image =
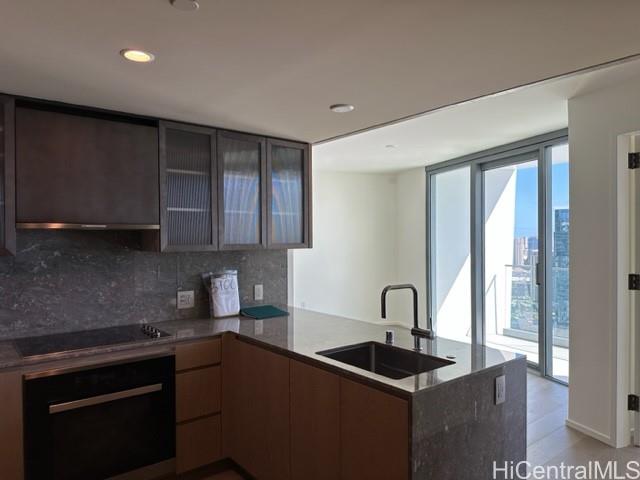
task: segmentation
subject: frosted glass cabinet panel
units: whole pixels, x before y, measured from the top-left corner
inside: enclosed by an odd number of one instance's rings
[[[15,164],[14,103],[13,99],[0,95],[0,255],[10,255],[15,254],[16,243],[15,230]]]
[[[268,185],[269,189],[269,246],[276,248],[282,248],[311,247],[310,210],[310,162],[308,145],[298,143],[276,140],[268,140],[268,162],[267,169],[269,177]]]
[[[219,244],[221,249],[240,249],[263,248],[266,244],[266,213],[263,207],[266,200],[266,140],[262,137],[230,132],[218,131],[218,170]]]
[[[206,128],[189,126],[161,121],[160,130],[161,199],[163,204],[161,223],[161,250],[168,251],[217,250],[217,216],[216,207],[215,130]]]

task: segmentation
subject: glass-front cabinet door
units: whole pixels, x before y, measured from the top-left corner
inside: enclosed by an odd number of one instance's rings
[[[15,165],[14,102],[12,98],[0,95],[0,255],[10,255],[15,254],[16,245],[15,226]]]
[[[232,132],[218,131],[218,209],[219,223],[218,232],[220,249],[229,249],[240,250],[266,247],[266,210],[264,206],[266,202],[266,139],[262,137]]]
[[[309,146],[306,144],[270,139],[267,146],[268,197],[267,202],[268,208],[268,246],[274,248],[302,248],[311,246],[311,166]]]
[[[168,122],[160,122],[160,178],[162,207],[161,212],[161,251],[189,251],[218,250],[216,195],[216,130]]]

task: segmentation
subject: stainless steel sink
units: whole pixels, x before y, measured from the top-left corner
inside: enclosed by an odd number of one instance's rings
[[[400,379],[421,373],[430,371],[456,363],[455,362],[437,357],[416,352],[373,341],[317,352],[317,354],[381,375],[394,379]]]

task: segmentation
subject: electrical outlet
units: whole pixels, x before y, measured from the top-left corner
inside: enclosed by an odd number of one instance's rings
[[[258,284],[254,285],[254,300],[263,300],[263,285],[261,284]]]
[[[188,291],[177,291],[177,309],[185,309],[194,308],[195,304],[194,290],[190,290]]]
[[[495,404],[497,405],[501,404],[505,402],[506,392],[506,378],[505,374],[495,378]]]

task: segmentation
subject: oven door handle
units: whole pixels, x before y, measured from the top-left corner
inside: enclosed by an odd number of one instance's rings
[[[49,414],[54,414],[109,402],[138,396],[159,391],[161,391],[164,386],[160,383],[106,394],[105,394],[62,403],[54,404],[49,406]]]

